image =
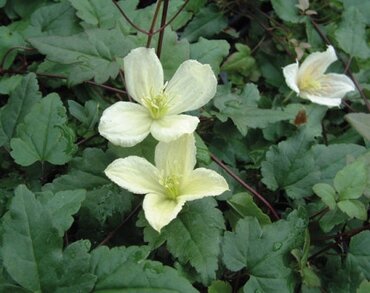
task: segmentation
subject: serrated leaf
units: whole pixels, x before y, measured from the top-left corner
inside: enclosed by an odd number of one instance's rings
[[[346,119],[351,125],[354,128],[366,139],[370,141],[370,114],[360,113],[350,113],[345,116]]]
[[[30,20],[30,24],[24,32],[23,34],[26,38],[42,36],[50,35],[59,36],[67,36],[75,34],[81,32],[81,28],[78,23],[78,19],[75,15],[75,11],[71,5],[67,1],[62,3],[57,3],[45,6],[38,9],[32,14]]]
[[[8,213],[4,216],[2,226],[4,230],[3,239],[2,255],[4,262],[4,266],[12,278],[23,287],[34,292],[72,292],[70,290],[80,291],[91,290],[95,282],[95,276],[88,272],[89,261],[90,255],[87,253],[91,245],[87,242],[77,242],[66,248],[63,253],[62,248],[63,244],[62,239],[58,234],[58,231],[53,224],[52,218],[49,212],[23,184],[15,190],[15,195],[10,206]]]
[[[350,7],[354,7],[358,9],[358,10],[362,15],[364,20],[366,21],[367,25],[370,25],[370,2],[361,0],[342,0],[345,11],[346,9],[347,11]]]
[[[336,208],[336,202],[335,197],[336,199],[336,193],[334,189],[331,185],[324,183],[318,183],[313,186],[313,188],[312,188],[316,195],[318,195],[327,206],[332,210]]]
[[[300,22],[301,18],[302,18],[299,14],[298,7],[297,9],[296,4],[298,4],[298,1],[294,0],[271,0],[272,5],[276,13],[281,19],[289,22],[296,23]]]
[[[58,228],[59,236],[63,236],[65,231],[69,229],[72,224],[74,220],[72,216],[77,213],[81,206],[81,203],[85,200],[86,194],[86,190],[71,190],[67,191],[61,191],[54,194],[49,191],[44,192],[39,195],[38,199],[49,212],[53,216],[52,220],[54,227]]]
[[[227,21],[224,15],[219,11],[215,5],[208,5],[207,7],[201,8],[199,12],[191,21],[186,27],[181,37],[189,40],[189,42],[193,42],[197,40],[201,36],[206,38],[211,37],[215,34],[219,32],[227,26]]]
[[[232,196],[228,201],[228,202],[233,209],[242,217],[256,217],[261,225],[268,224],[272,223],[271,222],[270,218],[257,206],[252,197],[249,193],[245,192],[241,192],[243,193],[238,193]]]
[[[341,48],[347,53],[351,56],[360,58],[365,59],[370,56],[370,49],[366,41],[366,27],[364,18],[356,7],[350,7],[345,10],[342,17],[342,21],[339,26],[335,33],[336,40]]]
[[[368,279],[370,279],[370,249],[369,251],[370,243],[370,231],[364,231],[352,237],[350,242],[349,249],[346,261],[351,264],[352,267],[354,267],[362,273]]]
[[[351,218],[356,218],[365,221],[367,218],[367,210],[364,205],[361,201],[357,200],[349,199],[351,200],[342,200],[337,203],[339,209],[345,213]]]
[[[303,235],[307,225],[307,219],[295,211],[289,215],[288,220],[283,220],[261,227],[256,218],[249,217],[239,220],[235,232],[225,232],[224,241],[222,246],[223,254],[223,260],[227,268],[233,271],[238,271],[245,268],[250,276],[250,278],[244,286],[244,292],[255,292],[257,289],[263,292],[290,292],[295,285],[291,279],[293,271],[285,264],[284,257],[294,248],[296,248],[303,244],[304,239]]]
[[[12,150],[11,155],[17,163],[23,166],[28,166],[38,161],[42,162],[46,161],[56,165],[62,165],[69,161],[74,150],[73,137],[71,131],[66,124],[67,119],[66,115],[66,111],[58,95],[53,93],[39,101],[24,118],[24,123],[18,125],[17,130],[17,137],[12,139],[10,143]]]
[[[245,86],[241,95],[237,95],[230,93],[225,95],[224,93],[220,92],[216,95],[214,102],[215,105],[219,110],[222,116],[231,119],[243,136],[247,135],[248,128],[265,128],[269,123],[273,123],[284,120],[293,119],[292,114],[278,109],[259,109],[256,102],[260,99],[258,90],[255,84],[250,83]]]
[[[6,105],[1,108],[0,113],[0,146],[9,143],[11,138],[14,138],[15,130],[18,124],[22,122],[25,117],[30,111],[33,105],[37,103],[41,98],[41,94],[39,91],[38,83],[35,74],[31,73],[22,78],[22,79],[15,89],[12,92]]]
[[[203,283],[207,284],[216,277],[215,273],[218,267],[218,259],[220,252],[220,246],[221,234],[224,227],[223,218],[221,212],[215,207],[216,203],[214,199],[210,198],[189,202],[176,219],[163,229],[160,234],[154,233],[152,228],[144,231],[147,240],[150,240],[152,244],[167,241],[167,247],[171,254],[178,258],[179,262],[184,264],[189,263],[198,272]]]
[[[144,260],[148,253],[147,248],[133,247],[126,248],[124,247],[118,247],[109,250],[107,247],[100,247],[92,252],[91,270],[98,277],[94,292],[98,293],[121,292],[175,292],[182,292],[184,293],[197,292],[186,279],[180,276],[173,268],[165,266],[158,262]]]
[[[10,76],[4,76],[0,78],[0,94],[4,95],[8,95],[19,85],[23,78],[21,75],[12,75]]]
[[[212,68],[216,75],[220,72],[220,65],[224,58],[228,55],[230,47],[229,43],[225,40],[208,40],[200,36],[199,41],[190,45],[190,55],[191,59],[195,59],[204,64],[210,64]]]
[[[362,196],[364,192],[367,185],[368,171],[366,167],[364,162],[358,161],[350,164],[345,167],[337,173],[334,179],[334,186],[339,194],[339,199],[341,200],[352,199],[356,199]]]
[[[45,55],[52,61],[63,64],[70,64],[71,68],[71,72],[67,79],[71,86],[92,78],[98,83],[102,83],[106,81],[110,78],[115,78],[118,74],[121,64],[120,57],[124,57],[135,45],[130,37],[125,36],[117,30],[109,30],[93,29],[77,35],[69,36],[51,36],[32,38],[28,41],[38,50]]]
[[[22,36],[18,31],[14,30],[10,27],[2,26],[0,26],[0,40],[1,38],[0,47],[0,60],[3,60],[9,49],[20,46],[24,46],[25,42]],[[12,64],[17,54],[17,50],[12,50],[6,57],[6,59],[3,65],[4,65],[4,69],[8,69]]]

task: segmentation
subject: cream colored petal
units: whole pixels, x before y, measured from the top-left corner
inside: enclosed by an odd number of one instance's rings
[[[315,79],[320,77],[327,69],[331,64],[337,60],[337,57],[334,49],[332,46],[328,46],[327,50],[324,52],[319,52],[311,53],[304,61],[301,65],[299,69],[298,76],[298,80],[306,77],[311,76]]]
[[[299,70],[298,60],[297,62],[283,67],[283,72],[285,79],[286,83],[289,87],[290,88],[297,93],[299,93],[300,92],[298,86],[297,81],[298,83],[298,68]]]
[[[139,194],[156,193],[163,193],[164,191],[163,187],[159,183],[159,173],[158,169],[145,159],[140,157],[134,156],[129,156],[129,157],[118,159],[114,161],[106,168],[105,173],[108,178],[117,184],[121,187],[126,189],[131,192]]]
[[[355,87],[351,79],[345,75],[341,74],[325,74],[318,80],[320,84],[320,88],[309,92],[302,92],[301,95],[304,98],[308,99],[313,102],[318,104],[325,105],[329,107],[339,106],[341,104],[341,100],[345,95],[348,92],[355,90]]]
[[[146,218],[149,223],[156,231],[160,232],[162,228],[168,224],[174,219],[175,219],[178,214],[181,210],[184,203],[183,201],[176,201],[167,199],[164,195],[151,193],[145,196],[143,203],[143,208]]]
[[[142,141],[149,134],[152,120],[148,111],[146,108],[138,104],[127,102],[117,102],[105,110],[102,115],[98,128],[100,135],[101,135],[114,144],[126,147],[133,146]]]
[[[151,133],[153,137],[159,141],[168,142],[172,141],[178,138],[184,134],[188,134],[194,132],[199,122],[198,117],[187,115],[169,115],[157,120],[153,120],[151,127]]]
[[[176,175],[181,177],[186,176],[192,172],[194,167],[196,163],[196,149],[194,135],[192,134],[186,134],[175,140],[168,143],[160,142],[157,146],[155,150],[155,161],[156,167],[164,172],[164,176],[171,175]]]
[[[163,71],[162,66],[153,48],[145,48],[141,47],[132,50],[124,59],[124,70],[126,86],[128,92],[131,97],[140,103],[142,99],[150,96],[159,94],[163,88],[164,82]]]
[[[202,198],[206,196],[215,196],[220,194],[229,189],[228,185],[225,179],[215,171],[203,168],[199,168],[194,170],[190,176],[185,179],[180,189],[180,194],[181,194],[178,198],[179,200],[188,201],[194,200]]]
[[[202,64],[194,60],[187,60],[180,65],[175,74],[169,82],[165,90],[165,92],[169,98],[169,114],[176,114],[197,109],[209,102],[215,95],[217,86],[217,80],[211,68],[208,64]]]

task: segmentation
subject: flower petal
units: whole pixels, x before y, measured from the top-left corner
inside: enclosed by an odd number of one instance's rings
[[[335,106],[340,106],[341,100],[347,92],[354,91],[355,87],[351,79],[343,74],[337,74],[333,73],[324,75],[318,80],[320,83],[320,89],[315,90],[308,93],[301,92],[301,96],[310,100],[315,103],[325,105],[330,107]]]
[[[183,201],[179,201],[171,200],[167,199],[164,195],[151,193],[145,196],[143,203],[143,208],[146,218],[149,223],[156,231],[160,232],[161,229],[168,224],[174,219],[175,219],[178,214],[181,210],[184,203]]]
[[[194,60],[187,60],[181,64],[172,78],[169,82],[165,90],[165,92],[169,98],[168,113],[172,114],[176,114],[197,109],[206,104],[209,100],[213,98],[216,92],[217,84],[217,80],[211,68],[208,64],[202,64]]]
[[[163,193],[164,191],[162,186],[159,182],[159,173],[158,169],[145,159],[140,157],[134,156],[129,156],[129,157],[118,159],[114,161],[106,168],[105,173],[108,178],[117,184],[121,187],[126,189],[131,192],[139,194],[156,193]]]
[[[327,69],[331,64],[337,60],[337,57],[334,49],[332,46],[328,46],[327,50],[324,52],[319,52],[311,53],[304,61],[299,69],[298,80],[304,77],[312,76],[313,78],[318,77],[324,74]]]
[[[225,179],[215,171],[203,168],[198,168],[193,171],[191,175],[184,180],[183,184],[180,188],[180,196],[178,196],[178,200],[189,201],[202,198],[206,196],[215,196],[221,194],[229,188],[227,183]]]
[[[176,175],[181,177],[186,176],[192,172],[194,167],[196,163],[196,149],[194,135],[192,134],[186,134],[175,140],[168,143],[162,142],[158,143],[155,150],[155,162],[157,169],[165,171],[164,176],[176,174]]]
[[[145,48],[141,47],[132,50],[124,59],[124,71],[127,91],[131,97],[140,103],[143,98],[159,94],[163,88],[164,82],[163,71],[162,66],[153,48]]]
[[[149,134],[152,121],[149,113],[145,107],[134,103],[126,102],[117,102],[104,111],[100,120],[99,127],[99,133],[108,140],[114,144],[126,147],[133,146],[142,141]]]
[[[289,87],[290,88],[297,93],[301,92],[300,91],[298,87],[298,68],[299,70],[298,60],[297,62],[283,67],[283,72],[285,79],[286,83]]]
[[[184,134],[188,134],[194,132],[199,122],[198,117],[187,115],[169,115],[157,120],[153,120],[151,127],[151,133],[158,141],[169,142],[178,138]]]

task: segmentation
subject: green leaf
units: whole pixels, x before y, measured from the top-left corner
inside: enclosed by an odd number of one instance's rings
[[[165,266],[158,262],[144,260],[148,253],[147,249],[132,246],[128,248],[122,247],[117,247],[109,250],[107,247],[100,247],[92,252],[91,269],[94,274],[98,277],[94,290],[95,293],[128,292],[141,292],[145,293],[154,292],[179,292],[188,293],[197,292],[186,279],[182,277],[171,267]]]
[[[24,78],[20,75],[12,75],[8,77],[6,76],[4,76],[0,78],[0,94],[5,95],[9,95],[20,83],[23,79]]]
[[[91,290],[95,282],[95,276],[88,272],[90,255],[88,253],[90,246],[89,242],[83,241],[74,243],[62,251],[62,238],[58,236],[58,231],[53,224],[52,218],[49,212],[23,184],[15,190],[15,195],[11,203],[8,213],[4,215],[2,227],[4,231],[3,238],[2,256],[4,261],[4,266],[12,278],[23,287],[34,292],[87,292]]]
[[[301,217],[297,211],[289,214],[288,220],[283,220],[261,227],[256,218],[249,217],[239,220],[235,232],[226,232],[224,238],[224,242],[222,246],[224,263],[229,270],[234,271],[238,271],[245,268],[250,276],[250,278],[244,286],[244,292],[255,292],[255,290],[261,290],[261,292],[292,292],[294,285],[292,278],[293,271],[285,264],[285,257],[293,249],[302,245],[304,240],[304,232],[307,226],[307,219]]]
[[[363,281],[360,286],[357,290],[356,293],[366,293],[370,292],[370,281],[364,280]]]
[[[346,261],[353,267],[360,271],[366,278],[366,279],[370,279],[370,249],[369,251],[370,243],[370,231],[364,231],[352,237],[350,242],[349,249]]]
[[[370,25],[370,2],[361,0],[342,0],[343,4],[345,10],[347,10],[351,7],[356,7],[361,14],[362,14],[363,18],[366,22],[367,25]]]
[[[354,128],[366,139],[370,141],[370,114],[360,113],[350,113],[345,116],[346,119],[351,125]]]
[[[71,86],[92,78],[98,83],[102,83],[106,81],[110,78],[115,78],[118,74],[121,64],[121,57],[124,57],[131,49],[135,47],[131,37],[127,37],[123,35],[117,30],[109,30],[93,29],[77,35],[69,36],[51,36],[32,38],[28,40],[33,46],[43,54],[47,55],[47,58],[52,61],[63,64],[70,64],[71,68],[71,72],[67,79]]]
[[[71,226],[74,220],[72,216],[77,213],[81,206],[81,203],[85,200],[86,194],[86,190],[71,190],[67,191],[62,191],[55,194],[49,191],[44,192],[39,195],[38,199],[49,212],[53,216],[52,220],[54,227],[58,228],[59,236],[63,236],[65,231],[67,231]]]
[[[224,281],[217,280],[212,282],[211,286],[208,287],[208,293],[232,293],[232,288],[230,284],[228,282]]]
[[[271,221],[269,217],[257,206],[252,197],[249,193],[245,192],[241,192],[243,193],[238,193],[234,195],[227,201],[232,208],[242,217],[256,217],[261,225],[267,224],[271,224]]]
[[[298,13],[300,12],[296,6],[299,3],[295,0],[271,0],[272,5],[277,15],[283,20],[294,23],[299,23],[302,18]]]
[[[366,167],[364,162],[361,161],[357,161],[345,167],[337,173],[334,179],[334,186],[336,190],[339,194],[339,200],[353,199],[357,199],[362,196],[364,192],[367,185],[368,171]]]
[[[336,207],[336,193],[334,189],[331,185],[324,183],[318,183],[313,186],[313,190],[331,210],[334,210]]]
[[[196,150],[196,154],[197,162],[200,164],[209,165],[212,161],[210,154],[210,152],[208,148],[200,136],[196,133],[194,133],[195,138]]]
[[[340,210],[341,210],[345,213],[350,217],[352,218],[356,218],[365,221],[367,218],[367,210],[362,202],[358,200],[354,200],[348,199],[350,200],[342,200],[337,203],[338,206]]]
[[[224,58],[228,55],[230,47],[229,43],[225,40],[208,40],[200,36],[199,41],[190,45],[190,55],[191,59],[195,59],[204,64],[210,64],[212,68],[216,75],[220,72],[220,66]]]
[[[70,160],[71,156],[74,151],[73,136],[72,130],[66,125],[67,120],[66,111],[58,95],[53,93],[44,98],[31,109],[24,119],[24,123],[18,125],[17,130],[17,138],[13,138],[10,143],[12,150],[11,155],[17,163],[23,166],[28,166],[37,161],[47,161],[55,165],[60,165],[64,164]]]
[[[275,109],[259,109],[256,102],[260,99],[259,92],[255,84],[250,83],[245,86],[241,95],[237,95],[230,92],[230,90],[226,95],[222,90],[218,92],[214,100],[214,105],[220,110],[222,121],[226,117],[231,119],[240,132],[244,136],[247,134],[248,128],[265,128],[269,123],[273,123],[294,118],[291,113],[286,113],[281,110]]]
[[[21,34],[17,31],[10,27],[0,26],[0,40],[1,38],[0,47],[0,60],[3,60],[5,56],[11,48],[12,48],[25,45],[25,42]],[[4,65],[4,69],[8,69],[12,64],[17,54],[17,50],[12,50],[6,57],[6,59]]]
[[[319,221],[319,222],[321,229],[325,232],[329,232],[337,225],[344,223],[348,220],[348,216],[339,209],[337,208],[338,209],[330,210],[324,214],[322,218]]]
[[[30,20],[30,24],[24,32],[23,35],[27,38],[34,37],[51,35],[58,36],[67,36],[75,34],[81,32],[81,28],[78,23],[78,19],[75,15],[75,11],[71,5],[67,2],[63,2],[45,6],[38,9],[32,14]]]
[[[190,42],[197,41],[199,37],[204,37],[206,38],[211,37],[219,32],[224,29],[227,25],[227,21],[224,15],[219,11],[215,5],[209,5],[206,7],[201,8],[199,12],[191,21],[186,27],[182,35],[182,38],[186,38]]]
[[[6,7],[8,11],[13,9],[13,13],[14,13],[22,18],[26,18],[32,14],[36,9],[44,5],[49,0],[37,0],[29,1],[17,0],[8,1],[8,2]],[[16,16],[13,17],[16,18]]]
[[[368,58],[370,55],[370,49],[366,41],[366,28],[365,21],[363,17],[357,8],[353,7],[350,7],[344,11],[342,21],[339,26],[335,33],[336,40],[341,48],[352,57],[356,57],[364,59]]]
[[[73,100],[68,100],[68,109],[71,115],[81,122],[84,127],[88,130],[93,130],[97,123],[98,123],[100,116],[100,109],[99,105],[96,101],[92,100],[87,101],[83,106]]]
[[[11,94],[9,99],[6,105],[1,108],[0,113],[0,146],[9,143],[10,139],[14,137],[16,127],[19,123],[23,122],[24,117],[29,113],[33,105],[37,103],[41,98],[37,81],[35,74],[31,73],[22,78],[20,82]]]
[[[111,1],[107,2],[98,0],[69,0],[72,6],[77,10],[76,15],[84,21],[85,26],[89,25],[95,27],[105,29],[110,29],[115,27],[117,23],[121,16],[118,10]]]

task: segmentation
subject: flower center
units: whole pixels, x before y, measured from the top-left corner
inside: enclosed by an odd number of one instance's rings
[[[303,91],[310,92],[318,90],[322,89],[321,88],[321,83],[310,76],[309,76],[301,79],[298,84],[300,90]]]
[[[158,119],[162,117],[167,113],[168,107],[168,98],[163,92],[159,94],[154,96],[148,97],[143,98],[142,101],[143,105],[148,109],[153,119]]]
[[[165,176],[160,179],[159,183],[164,187],[166,191],[166,196],[167,194],[168,198],[174,200],[179,194],[179,187],[180,183],[179,176],[173,175],[168,175],[170,176]]]

